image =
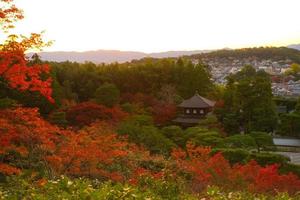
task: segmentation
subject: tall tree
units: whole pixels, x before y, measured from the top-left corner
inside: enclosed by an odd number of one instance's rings
[[[95,95],[95,99],[97,103],[102,104],[106,106],[111,107],[119,102],[120,94],[120,92],[117,87],[113,84],[105,83],[96,90]]]
[[[272,99],[271,82],[270,78],[265,72],[261,71],[256,72],[254,68],[250,66],[245,66],[241,71],[236,74],[228,76],[228,82],[225,90],[224,99],[224,107],[222,111],[221,118],[227,131],[233,133],[237,133],[242,130],[248,133],[251,131],[264,131],[269,132],[273,131],[276,126],[277,122],[277,116],[275,110],[275,105]]]
[[[8,97],[10,94],[10,89],[15,89],[21,91],[26,91],[37,92],[47,98],[50,102],[54,102],[52,95],[52,90],[51,85],[52,81],[51,77],[46,77],[50,72],[49,66],[40,64],[29,66],[28,60],[25,57],[25,51],[32,49],[39,49],[43,47],[48,45],[48,43],[44,43],[41,38],[41,34],[32,33],[29,37],[13,35],[9,35],[6,41],[2,44],[0,44],[0,86],[2,91],[7,91],[0,94],[7,96]],[[0,26],[1,24],[0,31],[1,32],[7,33],[9,29],[14,27],[13,22],[17,21],[23,18],[23,14],[21,10],[17,8],[13,4],[13,0],[0,0]]]

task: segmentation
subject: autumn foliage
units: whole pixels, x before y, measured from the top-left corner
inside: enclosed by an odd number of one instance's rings
[[[13,110],[0,110],[0,157],[1,155],[0,168],[1,172],[8,174],[17,173],[21,171],[17,168],[27,167],[31,166],[14,166],[15,157],[15,153],[19,154],[19,155],[29,161],[32,157],[38,158],[42,160],[43,154],[54,152],[52,151],[55,150],[56,143],[58,139],[58,135],[62,134],[60,130],[56,127],[51,125],[51,124],[40,118],[39,114],[38,109],[32,108],[17,108]]]
[[[116,107],[109,108],[95,103],[89,102],[84,102],[79,104],[78,104],[70,108],[66,113],[67,120],[73,125],[81,127],[84,126],[88,125],[98,120],[107,121],[111,123],[116,123],[123,119],[128,115],[120,109],[121,108],[114,106]]]
[[[52,87],[51,89],[52,79],[49,77],[50,69],[48,65],[35,65],[29,66],[27,61],[25,57],[25,51],[34,48],[38,49],[44,46],[46,46],[49,44],[43,42],[41,38],[41,34],[32,33],[29,37],[13,35],[9,35],[7,39],[4,44],[0,44],[0,81],[12,88],[22,91],[29,90],[27,91],[37,92],[46,97],[50,102],[54,103],[52,96]],[[13,4],[13,0],[0,0],[0,30],[5,32],[9,29],[14,28],[13,23],[23,18],[23,12],[19,9]]]
[[[115,170],[113,166],[121,166],[124,168],[135,168],[133,163],[129,164],[130,156],[136,152],[143,152],[133,145],[128,143],[125,138],[119,138],[112,130],[111,126],[104,122],[91,125],[90,127],[80,130],[77,132],[65,129],[60,129],[41,118],[37,109],[29,108],[17,108],[14,110],[0,110],[0,157],[2,158],[0,162],[0,173],[8,175],[20,173],[22,169],[34,169],[30,162],[34,159],[37,162],[41,162],[56,175],[64,174],[75,177],[81,176],[99,178],[104,178],[119,181],[123,180],[125,176],[121,171]]]
[[[7,81],[9,86],[12,88],[17,89],[21,91],[30,90],[28,91],[38,92],[45,96],[49,101],[54,103],[52,96],[52,90],[51,86],[52,80],[50,77],[45,80],[41,79],[42,75],[46,75],[50,73],[50,69],[48,65],[41,65],[27,66],[27,62],[23,53],[23,52],[0,51],[0,77]]]
[[[3,30],[5,30],[15,27],[11,24],[14,22],[18,20],[23,18],[23,12],[13,4],[13,0],[0,0],[0,25]]]
[[[54,153],[46,158],[57,174],[64,174],[75,177],[80,177],[107,178],[117,181],[123,180],[123,175],[117,171],[108,169],[117,163],[125,165],[125,161],[129,151],[127,142],[118,139],[116,134],[112,133],[108,125],[101,123],[79,131],[76,133],[71,131],[67,132],[59,142]]]
[[[211,149],[207,147],[198,147],[188,143],[186,151],[179,149],[173,149],[172,156],[178,167],[175,173],[182,172],[190,174],[192,178],[191,184],[191,188],[196,191],[201,191],[209,185],[217,185],[224,188],[232,190],[247,190],[253,192],[274,194],[277,192],[289,192],[290,194],[294,194],[300,190],[300,179],[295,175],[291,173],[281,175],[278,170],[279,166],[275,164],[263,167],[258,165],[256,161],[251,161],[245,165],[238,164],[231,166],[227,160],[219,152],[211,157]]]
[[[122,96],[122,100],[125,102],[128,102],[136,104],[142,107],[148,108],[148,110],[153,117],[155,123],[160,125],[165,123],[175,118],[176,116],[176,104],[160,101],[154,97],[153,96],[140,93],[133,94],[129,93],[127,93]]]

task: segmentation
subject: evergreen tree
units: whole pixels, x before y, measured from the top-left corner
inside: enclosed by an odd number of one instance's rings
[[[245,66],[241,71],[235,74],[228,77],[228,82],[226,86],[224,97],[224,107],[222,110],[221,119],[223,123],[226,130],[230,133],[237,133],[241,131],[241,130],[247,133],[251,131],[259,131],[272,132],[276,128],[277,122],[277,117],[275,109],[275,105],[272,99],[271,82],[269,76],[265,72],[261,71],[256,72],[254,68],[250,66]]]
[[[97,103],[102,104],[106,106],[111,107],[119,102],[120,95],[120,91],[119,90],[114,84],[106,83],[105,83],[96,90],[95,95],[95,99]]]

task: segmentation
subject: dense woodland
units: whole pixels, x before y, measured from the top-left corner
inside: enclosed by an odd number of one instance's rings
[[[248,48],[232,50],[226,49],[214,51],[209,53],[192,55],[187,57],[195,59],[212,58],[221,58],[219,59],[226,58],[244,59],[251,58],[256,58],[259,60],[265,60],[269,59],[276,60],[284,60],[289,59],[294,62],[296,63],[300,63],[300,54],[298,50],[285,47],[278,47],[280,48],[272,47],[261,47],[257,48]]]
[[[8,36],[7,41],[0,45],[0,199],[193,199],[299,199],[300,183],[300,166],[289,163],[289,158],[271,152],[277,151],[273,143],[271,133],[279,133],[299,137],[300,99],[292,102],[284,99],[274,99],[270,88],[271,80],[268,74],[260,71],[256,72],[251,66],[245,66],[241,72],[229,76],[226,87],[216,85],[212,82],[209,68],[200,62],[196,66],[187,58],[153,59],[149,58],[122,64],[117,63],[96,65],[88,62],[83,64],[67,62],[58,63],[41,61],[36,54],[31,58],[25,58],[25,52],[33,48],[40,48],[46,45],[42,40],[40,34],[32,34],[28,37]],[[185,128],[175,125],[171,121],[179,113],[175,105],[196,93],[216,101],[215,110],[193,127]],[[0,29],[3,33],[12,28],[12,23],[23,18],[23,13],[9,0],[0,0],[1,6],[6,9],[0,9]],[[276,104],[288,104],[293,111],[284,115],[279,115],[276,110]]]

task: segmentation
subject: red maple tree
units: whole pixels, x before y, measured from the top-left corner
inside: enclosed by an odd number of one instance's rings
[[[50,69],[48,65],[38,65],[28,66],[28,62],[25,57],[25,51],[26,51],[32,48],[40,48],[49,44],[45,43],[41,40],[41,34],[32,34],[28,37],[13,35],[9,35],[5,43],[0,45],[0,81],[8,84],[9,87],[22,91],[27,90],[41,93],[44,96],[51,102],[54,103],[52,96],[52,90],[51,86],[52,80],[49,75]],[[9,29],[14,27],[13,22],[17,21],[23,18],[23,12],[19,9],[13,4],[13,0],[0,0],[0,30],[4,30],[2,31],[5,32]],[[43,79],[42,76],[46,76],[44,75],[48,75],[48,79]]]

